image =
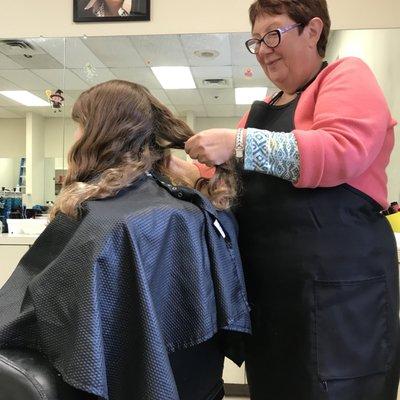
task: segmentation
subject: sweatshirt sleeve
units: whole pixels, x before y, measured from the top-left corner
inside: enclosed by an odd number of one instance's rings
[[[298,181],[299,173],[299,155],[298,148],[294,134],[291,132],[272,132],[267,130],[263,130],[251,128],[247,128],[244,164],[244,170],[256,171],[279,177],[294,182]]]
[[[327,74],[320,82],[310,129],[306,130],[296,129],[294,132],[300,153],[300,176],[295,186],[301,188],[307,188],[336,186],[360,175],[368,168],[378,155],[383,145],[391,119],[390,113],[384,96],[372,72],[364,62],[356,58],[348,58]],[[304,103],[305,108],[310,105]]]

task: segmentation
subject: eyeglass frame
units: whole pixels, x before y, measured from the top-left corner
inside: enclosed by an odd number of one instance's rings
[[[296,23],[284,27],[275,29],[270,31],[266,33],[259,39],[255,38],[251,38],[246,41],[245,45],[248,51],[252,54],[258,54],[259,50],[261,47],[261,43],[263,43],[269,48],[273,49],[279,46],[282,40],[282,36],[283,34],[296,28],[301,26],[304,27],[304,23]],[[268,45],[265,40],[264,40],[266,36],[275,32],[278,34],[279,39],[277,45],[273,46]],[[252,52],[250,49],[249,42],[252,42],[250,41],[254,41],[258,42],[258,48],[257,52]]]

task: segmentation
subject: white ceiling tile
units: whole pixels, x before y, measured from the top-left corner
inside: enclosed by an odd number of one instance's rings
[[[88,65],[92,66],[95,68],[104,68],[105,66],[93,53],[84,43],[86,41],[83,39],[70,37],[66,39],[66,66],[73,69],[84,68]]]
[[[0,118],[24,118],[24,114],[20,113],[20,112],[6,108],[0,107]]]
[[[231,105],[235,104],[235,94],[234,89],[198,89],[203,99],[205,105],[209,104],[220,105],[227,105],[231,104]]]
[[[257,59],[255,55],[251,54],[247,49],[245,45],[245,41],[252,37],[250,33],[231,33],[230,36],[231,51],[232,59],[232,65],[237,66],[251,66],[258,65]]]
[[[0,54],[0,69],[22,69],[23,67],[17,63],[7,56],[1,53]]]
[[[117,36],[113,37],[89,37],[84,42],[87,47],[93,52],[98,59],[102,61],[105,66],[115,68],[138,67],[144,67],[145,63],[137,51],[133,46],[128,37],[124,36]]]
[[[171,101],[167,96],[164,90],[153,89],[149,89],[152,95],[158,99],[159,101],[165,105],[171,105]]]
[[[33,58],[27,58],[23,55],[10,56],[11,59],[16,63],[27,69],[57,68],[61,68],[64,66],[56,60],[51,56],[47,54],[39,54],[31,56]]]
[[[31,71],[51,84],[50,89],[57,90],[55,89],[68,90],[84,90],[90,86],[67,68],[64,72],[64,69],[35,69]]]
[[[207,113],[209,117],[232,117],[236,116],[236,109],[235,105],[231,104],[232,105],[214,105],[206,104],[205,106]]]
[[[0,70],[0,76],[10,81],[21,88],[25,90],[42,90],[44,91],[49,88],[49,83],[45,81],[39,77],[35,74],[28,70]]]
[[[181,40],[190,66],[227,66],[231,65],[231,56],[229,34],[198,34],[188,35],[181,35]],[[217,51],[220,54],[214,58],[202,58],[195,55],[195,51],[209,51],[211,50]]]
[[[203,117],[207,116],[207,112],[204,105],[189,105],[185,104],[187,105],[176,105],[175,107],[177,111],[179,116],[184,116],[189,112],[193,112],[196,117]]]
[[[144,67],[142,68],[112,68],[110,69],[117,79],[121,79],[138,83],[144,86],[149,89],[162,89],[161,85],[154,75],[152,71],[149,67]]]
[[[188,62],[178,36],[176,35],[152,35],[150,36],[131,36],[130,39],[134,46],[145,63],[145,65],[152,66],[188,66]]]
[[[31,40],[35,46],[40,46],[44,50],[62,65],[65,65],[65,61],[66,55],[65,50],[65,45],[66,39],[62,38],[36,38]]]
[[[231,66],[210,66],[212,67],[204,66],[198,67],[191,67],[192,74],[194,78],[205,79],[216,79],[233,78],[233,73]]]
[[[202,99],[198,90],[194,89],[184,89],[180,90],[167,90],[165,91],[172,104],[175,106],[188,104],[193,105],[202,105],[203,103]]]
[[[81,90],[68,90],[64,92],[65,98],[68,99],[73,102],[76,101],[82,92]]]
[[[116,79],[115,75],[107,68],[96,68],[89,74],[83,69],[71,69],[71,71],[81,78],[83,80],[90,86],[91,86],[107,81],[111,80]]]
[[[0,90],[16,90],[20,89],[17,85],[13,83],[8,80],[1,77],[0,78]]]
[[[34,110],[35,113],[47,118],[70,118],[72,109],[72,105],[68,107],[64,107],[60,110],[62,111],[56,110],[54,110],[50,108],[45,108]]]
[[[259,66],[246,67],[240,66],[234,66],[233,69],[234,87],[256,87],[261,86],[274,87],[273,83],[269,80],[263,71]],[[245,73],[248,68],[251,68],[253,76],[249,78],[245,76]]]

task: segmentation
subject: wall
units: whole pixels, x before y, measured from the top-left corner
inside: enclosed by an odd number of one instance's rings
[[[18,158],[25,157],[25,119],[4,119],[0,118],[0,158]]]
[[[231,118],[196,118],[194,128],[195,128],[195,132],[212,128],[236,128],[237,125],[240,119],[240,117],[235,117]],[[250,104],[249,107],[250,109]]]
[[[70,118],[49,118],[45,119],[44,134],[45,180],[44,197],[45,202],[50,201],[55,201],[55,182],[56,178],[55,174],[55,170],[62,170],[67,168],[67,157],[68,151],[74,141],[73,134],[75,130],[75,122]]]
[[[0,190],[3,186],[9,189],[16,187],[18,180],[18,173],[19,159],[7,158],[0,158],[0,172],[1,170],[0,179]]]
[[[151,0],[151,21],[145,22],[105,23],[84,23],[77,24],[72,22],[72,0],[26,0],[24,1],[8,1],[2,8],[0,15],[0,37],[33,37],[42,35],[49,37],[80,36],[85,34],[93,36],[114,35],[197,33],[216,32],[241,32],[249,30],[247,11],[253,0],[204,0],[200,2],[196,0]],[[400,27],[400,4],[399,0],[335,0],[328,0],[331,15],[334,29],[351,29],[393,27]]]
[[[0,188],[4,186],[8,188],[12,188],[16,186],[18,181],[18,174],[20,158],[25,157],[26,149],[25,150],[26,138],[26,124],[25,119],[0,119]]]
[[[73,135],[75,129],[75,125],[74,121],[70,118],[47,118],[45,121],[45,158],[61,158],[66,155],[74,140]]]

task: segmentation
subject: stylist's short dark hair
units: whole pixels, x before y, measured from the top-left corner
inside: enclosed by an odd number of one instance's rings
[[[251,24],[253,29],[257,17],[263,14],[276,15],[286,14],[297,23],[301,23],[306,26],[312,18],[319,17],[323,22],[324,26],[317,47],[318,52],[321,57],[324,57],[326,50],[331,23],[326,0],[257,0],[249,7],[249,15]]]

